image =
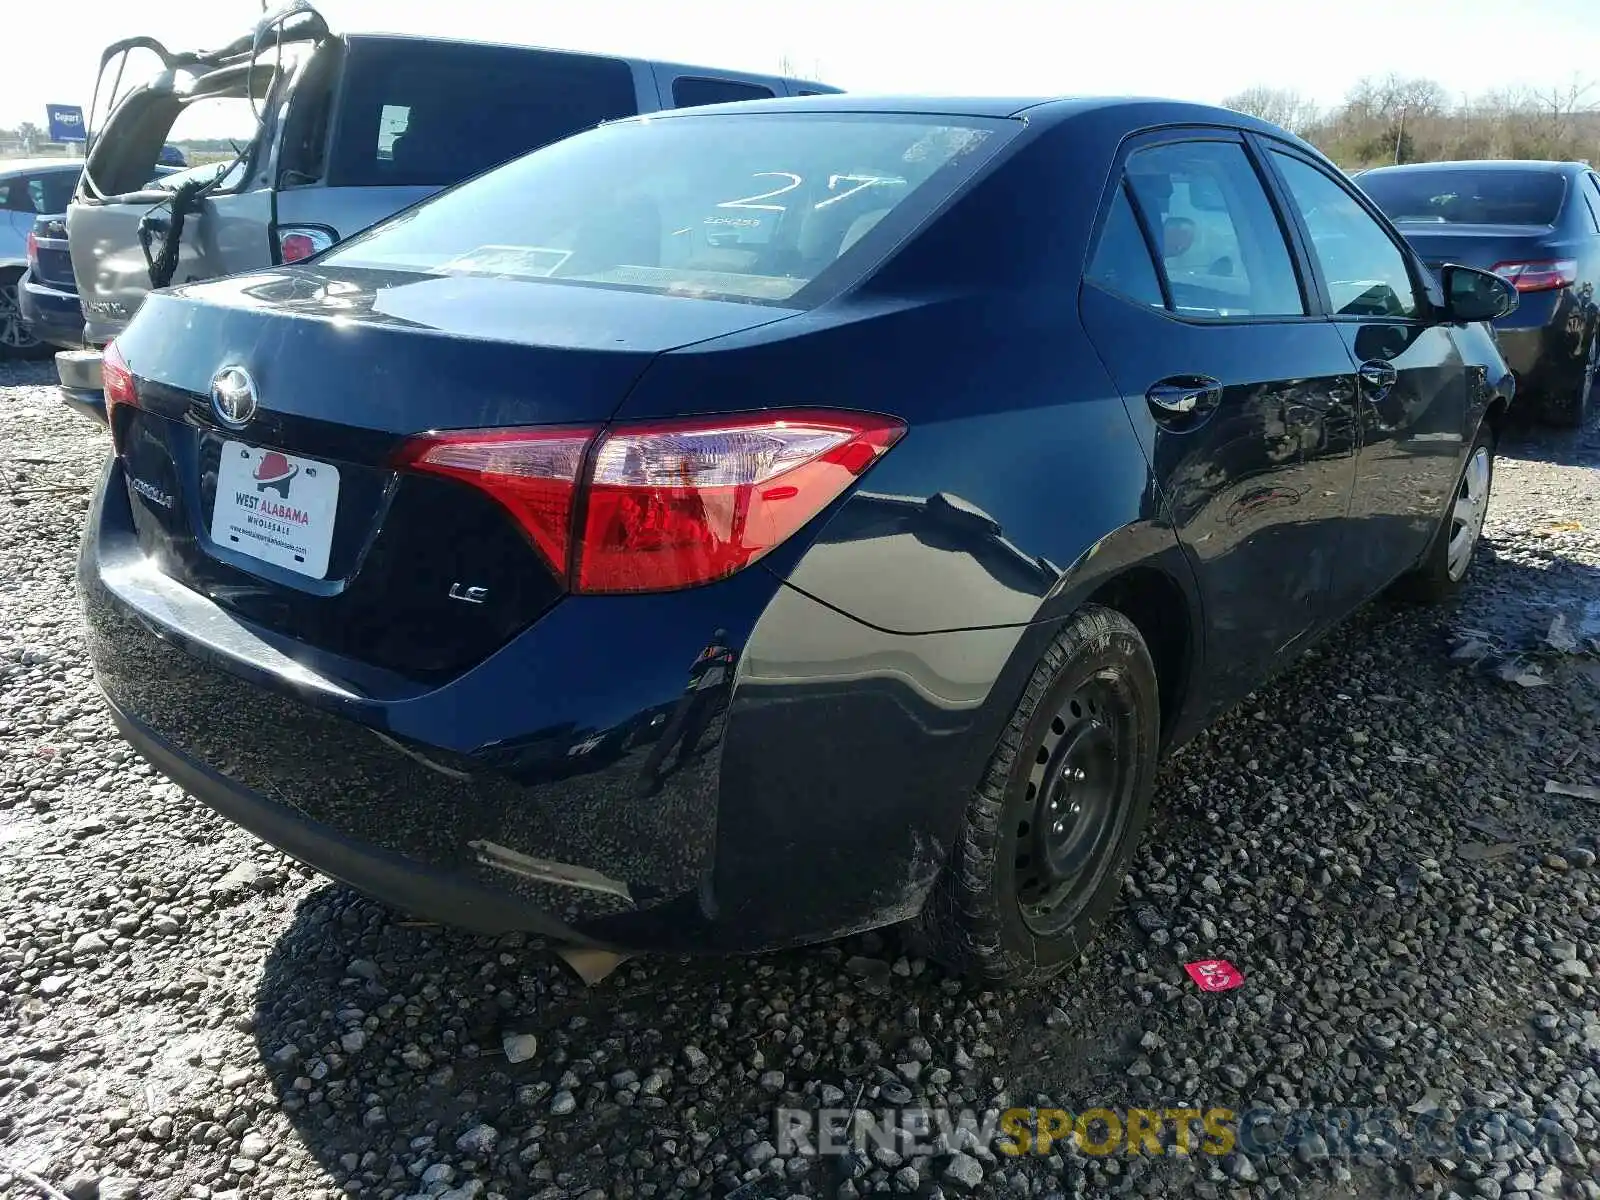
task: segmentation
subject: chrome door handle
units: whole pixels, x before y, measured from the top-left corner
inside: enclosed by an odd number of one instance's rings
[[[1395,386],[1398,378],[1398,372],[1392,364],[1381,360],[1374,360],[1362,364],[1358,369],[1358,376],[1374,399],[1380,399]]]
[[[1147,401],[1160,413],[1179,415],[1191,415],[1212,409],[1221,399],[1222,385],[1216,380],[1201,376],[1171,377],[1152,385],[1146,392]]]

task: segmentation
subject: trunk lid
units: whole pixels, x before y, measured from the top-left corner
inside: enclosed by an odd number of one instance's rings
[[[1488,269],[1503,262],[1536,260],[1556,256],[1549,244],[1554,232],[1550,228],[1539,226],[1450,224],[1400,221],[1395,226],[1434,272],[1447,263]]]
[[[155,294],[116,344],[137,381],[138,407],[115,406],[115,435],[140,548],[166,573],[259,627],[418,681],[439,682],[483,658],[556,602],[567,584],[495,500],[465,483],[393,470],[391,458],[408,437],[434,430],[533,425],[599,425],[611,416],[656,353],[785,318],[791,310],[518,280],[312,266],[234,277]],[[232,427],[221,418],[247,375],[256,410]],[[219,387],[225,398],[213,402],[212,380],[233,367]]]

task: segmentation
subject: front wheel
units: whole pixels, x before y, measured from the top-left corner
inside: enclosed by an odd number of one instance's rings
[[[1485,425],[1479,432],[1466,459],[1452,503],[1437,531],[1423,562],[1397,582],[1394,593],[1400,598],[1422,603],[1438,603],[1456,594],[1465,579],[1480,541],[1492,486],[1495,449],[1495,438],[1492,430]]]
[[[1160,722],[1157,680],[1147,647],[1135,625],[1115,610],[1092,606],[1081,611],[1051,645],[1036,669],[972,799],[951,861],[924,909],[921,923],[934,957],[963,972],[1002,984],[1029,984],[1051,977],[1082,953],[1093,928],[1115,898],[1147,814],[1156,766]]]

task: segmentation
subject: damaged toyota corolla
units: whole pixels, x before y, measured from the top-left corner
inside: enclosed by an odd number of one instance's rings
[[[1314,149],[1270,126],[1223,110],[1156,101],[877,101],[828,96],[623,120],[525,156],[307,261],[153,294],[105,356],[113,448],[83,542],[79,579],[95,673],[129,742],[192,795],[302,861],[409,912],[481,931],[530,930],[560,943],[624,950],[739,952],[795,945],[903,921],[958,970],[1011,983],[1042,979],[1076,957],[1112,902],[1147,812],[1159,752],[1186,739],[1364,600],[1393,585],[1423,599],[1446,596],[1464,581],[1481,526],[1510,377],[1483,325],[1516,299],[1493,275],[1449,267],[1435,281],[1381,216]]]

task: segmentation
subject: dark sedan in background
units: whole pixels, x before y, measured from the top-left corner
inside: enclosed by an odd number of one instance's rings
[[[18,285],[18,302],[21,319],[28,333],[40,343],[60,348],[72,348],[82,345],[84,318],[72,269],[64,214],[36,217],[27,244],[27,268]]]
[[[1600,367],[1600,177],[1587,164],[1531,161],[1475,161],[1430,163],[1378,168],[1359,173],[1358,184],[1379,206],[1434,270],[1446,263],[1461,263],[1491,270],[1510,281],[1522,296],[1517,310],[1496,323],[1501,349],[1517,376],[1528,409],[1553,424],[1580,427],[1600,404],[1595,395]]]
[[[1153,101],[872,100],[843,96],[665,113],[601,126],[507,164],[305,262],[152,293],[103,361],[113,448],[88,522],[78,576],[94,670],[126,738],[187,791],[302,860],[404,908],[470,927],[625,949],[740,951],[806,943],[897,921],[919,921],[936,955],[986,979],[1036,981],[1074,960],[1115,896],[1147,812],[1159,752],[1188,738],[1366,600],[1393,585],[1429,601],[1462,585],[1482,526],[1511,380],[1485,324],[1517,301],[1504,279],[1462,267],[1432,278],[1388,222],[1316,150],[1273,127],[1222,109]]]
[[[38,356],[46,349],[24,320],[20,292],[28,271],[29,238],[38,214],[64,211],[81,172],[81,162],[63,159],[0,160],[0,359],[12,356]]]

